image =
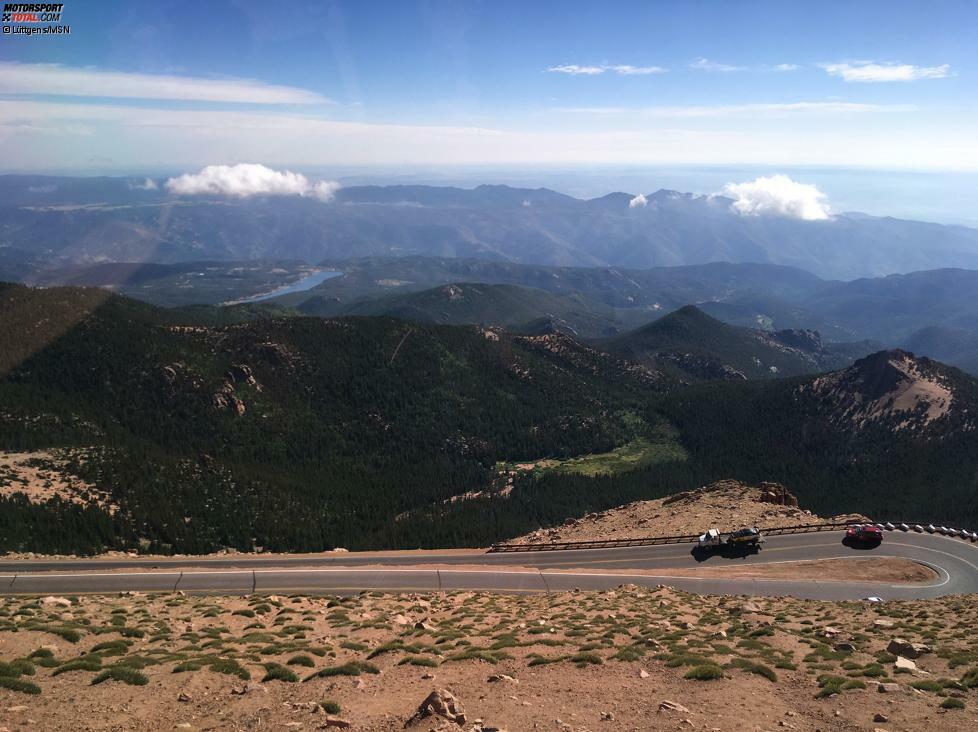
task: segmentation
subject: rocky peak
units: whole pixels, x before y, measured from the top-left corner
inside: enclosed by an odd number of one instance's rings
[[[816,379],[802,390],[810,391],[830,407],[836,420],[850,422],[859,429],[873,424],[887,424],[895,430],[920,430],[945,417],[951,412],[954,402],[954,393],[939,364],[928,359],[915,357],[912,353],[897,349],[877,352],[855,362],[851,367]]]

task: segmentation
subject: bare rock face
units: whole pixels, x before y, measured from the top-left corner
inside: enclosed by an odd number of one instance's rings
[[[762,482],[760,485],[761,493],[758,499],[761,502],[793,507],[798,507],[798,499],[788,491],[786,487],[778,483],[768,482]]]
[[[445,689],[439,689],[431,692],[420,705],[417,711],[408,721],[406,726],[423,719],[433,716],[438,716],[460,725],[464,725],[466,720],[464,711],[455,696],[449,691]]]

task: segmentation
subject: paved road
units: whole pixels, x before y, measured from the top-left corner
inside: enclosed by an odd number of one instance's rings
[[[668,585],[700,593],[760,595],[787,595],[815,599],[838,600],[878,596],[888,599],[930,598],[949,594],[978,593],[978,545],[948,537],[896,532],[886,534],[882,547],[864,551],[842,545],[842,531],[769,537],[761,552],[744,556],[712,555],[698,561],[688,544],[513,554],[449,554],[427,553],[423,555],[360,553],[281,557],[241,556],[212,558],[0,561],[0,594],[37,594],[135,591],[182,591],[230,594],[257,592],[349,593],[364,590],[409,591],[463,590],[468,589],[507,592],[542,592],[575,589],[604,589],[624,583]],[[856,556],[888,556],[909,558],[930,565],[940,576],[931,584],[909,586],[878,583],[747,579],[656,577],[655,570],[707,566],[714,567]]]

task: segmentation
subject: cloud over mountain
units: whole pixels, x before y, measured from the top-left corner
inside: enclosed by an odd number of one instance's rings
[[[340,185],[332,181],[311,182],[304,175],[285,170],[278,171],[259,164],[238,164],[233,166],[221,165],[206,166],[197,174],[186,174],[167,180],[166,189],[177,195],[214,195],[244,198],[257,195],[278,196],[311,196],[325,202],[333,198]]]
[[[765,215],[776,215],[805,220],[825,220],[830,218],[830,208],[826,195],[814,185],[796,182],[787,176],[778,174],[740,183],[727,183],[721,193],[734,199],[732,207],[737,213],[748,216]]]

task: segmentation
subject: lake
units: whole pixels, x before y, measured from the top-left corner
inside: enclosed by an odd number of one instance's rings
[[[339,271],[324,270],[315,272],[304,277],[289,285],[278,288],[272,291],[236,301],[236,304],[251,303],[263,301],[289,294],[301,292],[308,290],[316,286],[329,279],[342,275],[343,273]]]

